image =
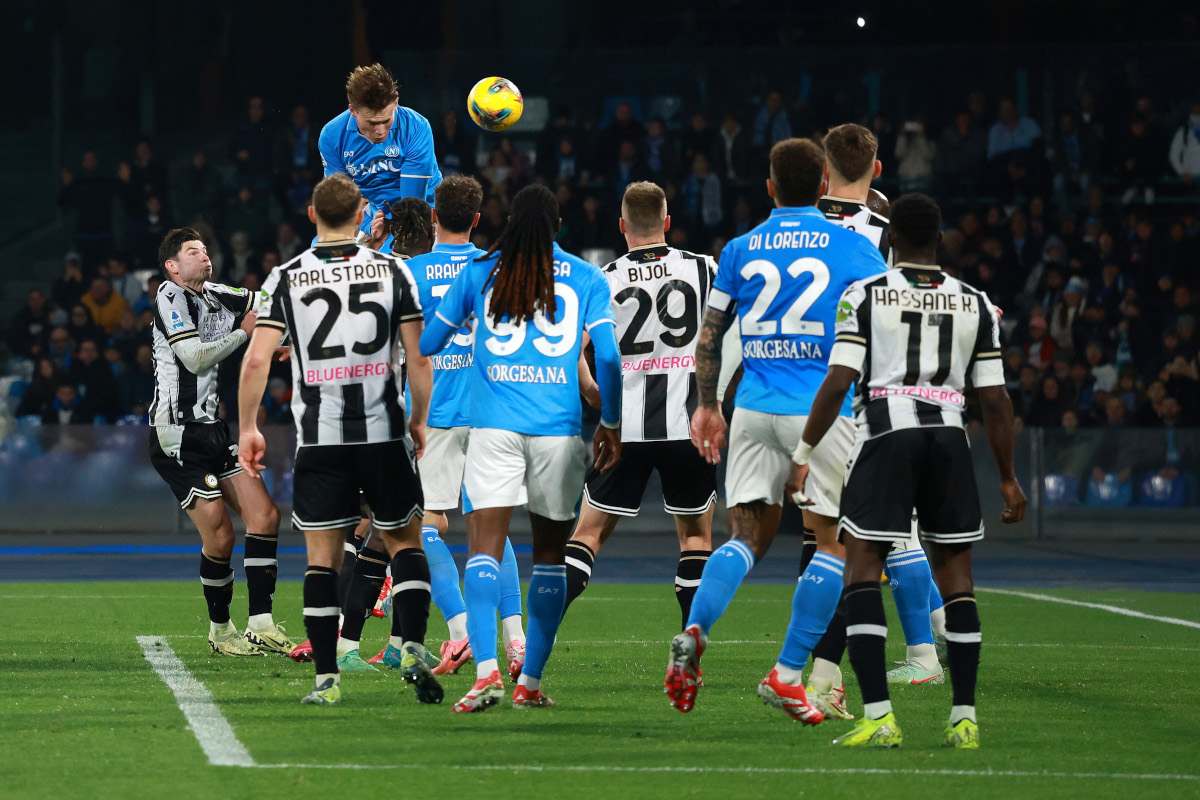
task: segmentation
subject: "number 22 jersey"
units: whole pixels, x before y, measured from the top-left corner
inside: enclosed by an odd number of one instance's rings
[[[737,314],[744,374],[736,394],[736,407],[776,415],[808,415],[814,397],[825,376],[834,339],[837,305],[845,289],[855,281],[885,272],[886,265],[877,247],[864,237],[829,221],[816,206],[774,208],[768,219],[745,234],[730,241],[723,250],[709,301],[710,308]],[[848,397],[840,413],[849,417],[851,405]]]
[[[412,275],[400,259],[370,250],[352,241],[324,242],[271,271],[263,287],[257,326],[270,327],[289,332],[292,344],[293,397],[291,406],[298,433],[298,446],[374,443],[405,438],[405,413],[394,366],[399,350],[399,326],[423,319]]]

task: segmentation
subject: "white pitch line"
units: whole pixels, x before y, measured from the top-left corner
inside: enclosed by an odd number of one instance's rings
[[[968,770],[900,768],[746,767],[686,766],[554,765],[517,764],[503,765],[458,765],[439,765],[436,769],[473,772],[593,773],[674,774],[743,774],[900,776],[990,778],[1079,779],[1200,782],[1200,774],[1168,773],[1074,772],[1007,770]],[[321,764],[281,763],[277,764],[256,764],[255,768],[268,769],[384,770],[427,769],[423,766],[410,764],[365,764],[353,763]]]
[[[224,717],[207,687],[193,676],[162,636],[140,636],[136,637],[146,659],[160,678],[172,692],[179,707],[210,764],[220,766],[254,767],[256,763]]]
[[[1072,606],[1088,608],[1104,611],[1118,615],[1166,623],[1200,630],[1200,622],[1178,618],[1154,615],[1112,605],[1074,600],[1045,594],[1006,589],[976,587],[977,591],[1023,598]]]

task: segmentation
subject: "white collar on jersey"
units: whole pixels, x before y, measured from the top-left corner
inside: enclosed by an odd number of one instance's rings
[[[899,262],[894,265],[894,268],[899,269],[910,269],[930,271],[942,271],[942,269],[939,265],[933,264],[919,264],[911,262]]]
[[[866,205],[866,200],[858,200],[832,195],[823,195],[821,199],[828,200],[864,206]]]

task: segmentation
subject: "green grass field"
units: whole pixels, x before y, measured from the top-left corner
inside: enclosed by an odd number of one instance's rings
[[[901,689],[893,694],[906,745],[892,752],[835,751],[828,742],[850,723],[804,728],[758,702],[753,687],[773,662],[788,616],[790,586],[747,585],[717,628],[704,663],[706,684],[691,715],[671,710],[660,690],[667,645],[679,613],[667,586],[597,584],[577,603],[561,630],[544,686],[560,705],[548,711],[517,712],[505,705],[481,715],[455,716],[448,707],[470,684],[472,667],[446,681],[447,704],[421,707],[396,675],[350,676],[343,681],[344,705],[332,708],[302,707],[297,701],[311,684],[311,667],[276,658],[233,660],[208,656],[202,599],[194,582],[0,584],[5,626],[0,642],[0,797],[239,797],[458,796],[471,789],[495,797],[939,797],[1109,797],[1200,797],[1200,741],[1198,737],[1200,630],[1001,594],[981,594],[984,646],[979,702],[983,749],[975,753],[944,750],[940,745],[950,686]],[[257,768],[211,766],[170,692],[145,659],[135,636],[161,634],[214,699]],[[1055,594],[1173,617],[1200,619],[1195,595],[1083,590]],[[276,597],[277,614],[303,639],[298,583],[285,583]],[[386,638],[385,623],[369,622],[364,651]],[[890,656],[903,654],[892,609]],[[438,617],[431,624],[431,641],[438,642],[445,629]],[[858,708],[857,690],[848,671],[847,691]],[[234,603],[244,620],[244,593]]]

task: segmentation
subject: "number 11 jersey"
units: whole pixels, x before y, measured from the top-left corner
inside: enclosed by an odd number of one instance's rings
[[[738,314],[744,375],[737,390],[736,407],[778,415],[808,415],[814,397],[825,376],[834,339],[837,305],[844,290],[856,281],[885,272],[886,265],[877,247],[864,237],[829,221],[816,206],[775,208],[766,221],[728,243],[721,254],[717,275],[708,301],[711,308]],[[851,405],[848,397],[840,413],[850,417]]]
[[[412,275],[400,259],[370,250],[352,241],[324,242],[271,271],[263,287],[257,326],[272,327],[290,333],[293,394],[291,407],[298,434],[298,446],[361,444],[397,440],[406,437],[405,414],[396,369],[401,324],[422,321],[422,312]]]
[[[622,364],[623,389],[622,442],[689,440],[690,414],[696,407],[695,345],[716,267],[714,259],[658,244],[634,249],[602,269],[612,292]]]

